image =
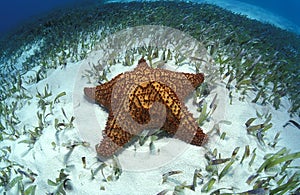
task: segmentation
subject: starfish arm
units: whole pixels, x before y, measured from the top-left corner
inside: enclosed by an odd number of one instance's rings
[[[198,127],[195,134],[194,135],[193,139],[190,143],[193,145],[200,146],[205,145],[208,141],[208,137],[204,132],[203,134],[203,130],[199,127]]]
[[[193,74],[191,73],[183,73],[190,82],[194,88],[198,87],[202,82],[203,84],[204,78],[204,74],[202,73]]]
[[[207,135],[203,133],[202,129],[198,125],[193,117],[191,113],[189,113],[187,109],[180,101],[172,89],[165,85],[157,82],[153,82],[152,85],[154,90],[156,90],[159,95],[159,99],[153,100],[154,101],[159,101],[163,103],[166,107],[167,111],[166,112],[166,121],[163,126],[162,129],[166,130],[170,135],[176,135],[176,138],[191,144],[201,146],[207,142]]]
[[[123,74],[121,73],[115,77],[110,81],[103,84],[99,85],[95,87],[89,88],[88,87],[84,88],[84,93],[88,98],[93,100],[102,106],[108,109],[109,111],[111,108],[111,97],[114,85],[115,85],[122,76]]]
[[[100,144],[96,145],[96,150],[99,157],[106,158],[108,158],[123,149],[123,146],[127,144],[133,137],[135,135],[130,134],[129,132],[124,130],[116,123],[116,119],[114,117],[112,113],[110,113],[108,119],[105,130],[103,132],[103,139]]]
[[[173,114],[169,109],[167,112],[167,119],[163,127],[162,128],[175,138],[179,139],[187,143],[189,143],[193,145],[201,146],[207,143],[208,139],[208,137],[198,125],[193,117],[191,113],[188,112],[187,108],[183,106],[181,109],[180,114],[180,119],[179,119],[173,115]]]
[[[204,75],[203,73],[191,74],[193,73],[176,72],[168,70],[162,69],[157,69],[159,68],[152,70],[154,75],[154,81],[156,81],[162,83],[166,85],[174,91],[180,100],[184,100],[187,96],[189,96],[191,92],[195,90],[204,80]]]

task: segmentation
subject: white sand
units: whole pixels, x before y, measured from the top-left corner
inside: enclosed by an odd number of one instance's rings
[[[234,163],[233,167],[227,175],[214,185],[213,189],[224,187],[233,187],[239,192],[250,190],[252,186],[245,183],[249,176],[255,174],[258,167],[262,164],[264,155],[268,153],[273,153],[285,146],[293,152],[300,152],[300,146],[297,142],[300,135],[300,130],[290,124],[285,128],[281,127],[291,118],[287,112],[290,103],[283,97],[282,106],[278,111],[271,106],[262,106],[250,102],[256,96],[250,93],[244,102],[238,100],[239,94],[234,92],[232,105],[229,104],[228,92],[223,82],[217,82],[218,86],[206,100],[209,106],[215,94],[218,94],[217,109],[212,116],[211,121],[204,124],[202,128],[207,132],[211,129],[213,125],[221,120],[229,120],[232,124],[220,124],[221,133],[226,132],[225,140],[220,140],[219,136],[215,135],[211,136],[206,148],[193,146],[174,139],[165,138],[155,142],[155,149],[161,149],[161,153],[150,154],[148,142],[143,146],[137,148],[138,153],[146,154],[146,159],[139,159],[141,165],[148,165],[139,167],[131,166],[136,160],[134,155],[129,159],[125,155],[134,149],[133,145],[119,155],[120,163],[124,170],[119,179],[114,181],[105,182],[100,171],[95,175],[95,179],[91,180],[91,170],[95,170],[101,163],[97,160],[93,142],[99,141],[106,122],[107,113],[98,106],[87,101],[83,95],[83,87],[94,85],[87,84],[85,79],[81,79],[81,87],[79,87],[76,79],[81,78],[78,74],[86,61],[76,63],[68,63],[64,69],[49,70],[47,79],[43,80],[36,84],[24,87],[28,89],[29,93],[35,96],[38,89],[41,93],[47,83],[53,95],[47,99],[52,101],[58,93],[65,91],[67,95],[60,98],[60,102],[54,104],[53,114],[46,118],[48,125],[43,131],[42,135],[31,150],[24,144],[18,144],[18,142],[6,141],[0,145],[12,146],[12,151],[10,159],[30,168],[33,172],[39,174],[33,184],[37,185],[36,194],[44,194],[48,192],[54,192],[56,188],[47,184],[48,179],[55,181],[61,169],[66,169],[65,173],[69,174],[73,188],[70,194],[156,194],[165,189],[172,190],[167,194],[171,194],[175,186],[185,182],[189,185],[192,181],[195,169],[202,169],[202,175],[206,176],[205,168],[207,161],[204,157],[205,152],[216,148],[223,158],[228,158],[236,147],[241,147],[236,158],[241,159],[246,145],[250,145],[250,152],[255,148],[257,156],[252,167],[247,166],[251,157],[246,158],[241,165],[238,161]],[[267,133],[264,139],[266,143],[271,142],[277,132],[281,132],[280,140],[275,149],[261,146],[255,137],[248,135],[244,124],[250,117],[256,117],[256,111],[264,114],[271,113],[273,126]],[[36,116],[38,99],[34,97],[31,101],[18,111],[18,115],[22,120],[20,127],[32,128],[37,126],[38,121]],[[58,131],[54,128],[54,119],[65,120],[61,108],[65,110],[67,117],[78,116],[77,108],[89,108],[85,112],[78,114],[82,117],[75,119],[75,128]],[[163,148],[170,143],[186,148],[181,153],[173,157],[168,156]],[[125,67],[120,64],[113,66],[107,76],[110,80],[119,73],[133,69],[137,63],[137,58],[133,67]],[[85,141],[91,142],[91,147],[78,146],[71,152],[63,144]],[[194,68],[188,64],[177,69],[170,60],[167,67],[176,71],[195,72]],[[167,182],[162,183],[162,174],[179,169],[181,174],[171,176]],[[97,132],[91,139],[86,140],[80,133],[82,127],[86,127],[86,131]],[[186,105],[197,118],[200,113],[196,111],[190,98]],[[106,177],[112,173],[111,161],[107,161],[109,166],[103,169]],[[199,185],[195,192],[186,189],[184,194],[200,194],[202,185]],[[96,113],[97,120],[92,120],[92,125],[88,114],[91,110]],[[149,162],[157,157],[162,163],[151,167]],[[86,168],[83,167],[81,157],[86,157]],[[25,139],[27,135],[23,135],[18,141]],[[219,166],[219,172],[225,166],[223,164]],[[300,165],[299,160],[294,162],[294,165]],[[56,142],[56,148],[50,143]],[[292,120],[299,121],[298,117]],[[257,120],[255,124],[263,121]],[[204,183],[208,182],[205,177]],[[106,189],[100,190],[101,186]],[[97,58],[102,58],[98,54]]]

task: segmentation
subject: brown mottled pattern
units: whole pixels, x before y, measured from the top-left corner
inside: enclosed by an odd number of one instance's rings
[[[84,88],[84,92],[86,96],[93,100],[110,111],[111,109],[111,101],[110,101],[113,88],[114,84],[117,82],[118,78],[122,77],[122,73],[115,77],[110,81],[98,86],[90,88]]]
[[[134,120],[140,124],[145,124],[149,125],[150,122],[155,123],[153,118],[150,119],[149,109],[152,108],[154,103],[157,102],[161,103],[166,106],[167,110],[168,110],[180,121],[180,115],[181,105],[175,93],[167,86],[155,81],[151,81],[153,82],[148,82],[142,83],[134,89],[134,91],[129,94],[129,106],[130,114]],[[160,111],[157,109],[156,113]],[[161,114],[158,115],[161,116]],[[152,127],[155,128],[155,126]]]
[[[157,69],[150,68],[144,59],[141,59],[137,67],[132,71],[117,75],[115,78],[108,82],[93,88],[85,88],[84,92],[86,96],[94,100],[99,104],[108,109],[109,115],[103,135],[104,139],[97,145],[96,149],[99,156],[106,158],[111,156],[117,152],[136,135],[145,129],[161,128],[176,138],[192,144],[200,146],[207,142],[207,136],[198,125],[192,115],[183,104],[185,98],[198,86],[203,82],[205,76],[201,73],[196,74],[176,72],[157,68]]]

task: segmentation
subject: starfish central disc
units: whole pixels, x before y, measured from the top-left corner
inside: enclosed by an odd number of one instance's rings
[[[154,108],[153,103],[158,102],[165,106],[179,121],[180,117],[180,111],[181,107],[180,102],[177,97],[173,90],[167,86],[161,83],[156,81],[150,82],[144,82],[135,88],[135,90],[130,93],[129,98],[129,104],[130,114],[135,121],[140,124],[149,124],[150,120],[154,125],[159,123],[156,121],[163,119],[163,115],[161,113],[165,113],[161,109],[157,108]],[[157,117],[150,118],[149,110],[152,109],[152,113],[160,113]],[[153,119],[156,118],[157,120]]]

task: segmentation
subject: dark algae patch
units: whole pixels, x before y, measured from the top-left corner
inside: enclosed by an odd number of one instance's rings
[[[73,61],[78,61],[85,58],[94,45],[86,47],[85,42],[88,35],[96,44],[107,35],[129,27],[141,25],[163,25],[178,29],[188,33],[205,44],[216,63],[220,64],[220,74],[230,77],[227,88],[233,87],[231,81],[235,79],[237,83],[237,88],[242,90],[242,94],[246,94],[249,88],[254,89],[258,95],[252,101],[261,104],[271,103],[277,110],[280,106],[282,96],[287,95],[293,104],[289,110],[291,115],[299,115],[300,99],[298,87],[300,83],[299,71],[300,53],[300,36],[278,28],[270,24],[265,24],[231,12],[214,5],[206,4],[198,4],[179,2],[164,2],[142,3],[132,2],[128,3],[96,4],[80,8],[54,11],[46,16],[27,23],[9,34],[2,37],[0,49],[1,61],[4,65],[1,77],[5,76],[5,70],[13,71],[16,58],[26,49],[26,45],[35,43],[39,40],[43,40],[40,49],[23,63],[21,69],[26,71],[37,65],[42,65],[46,68],[55,68],[66,64],[66,59],[69,58]],[[105,29],[100,36],[96,33],[100,28]],[[63,51],[63,56],[55,55]],[[64,54],[64,50],[69,50],[68,54]],[[82,42],[80,50],[77,46]]]

